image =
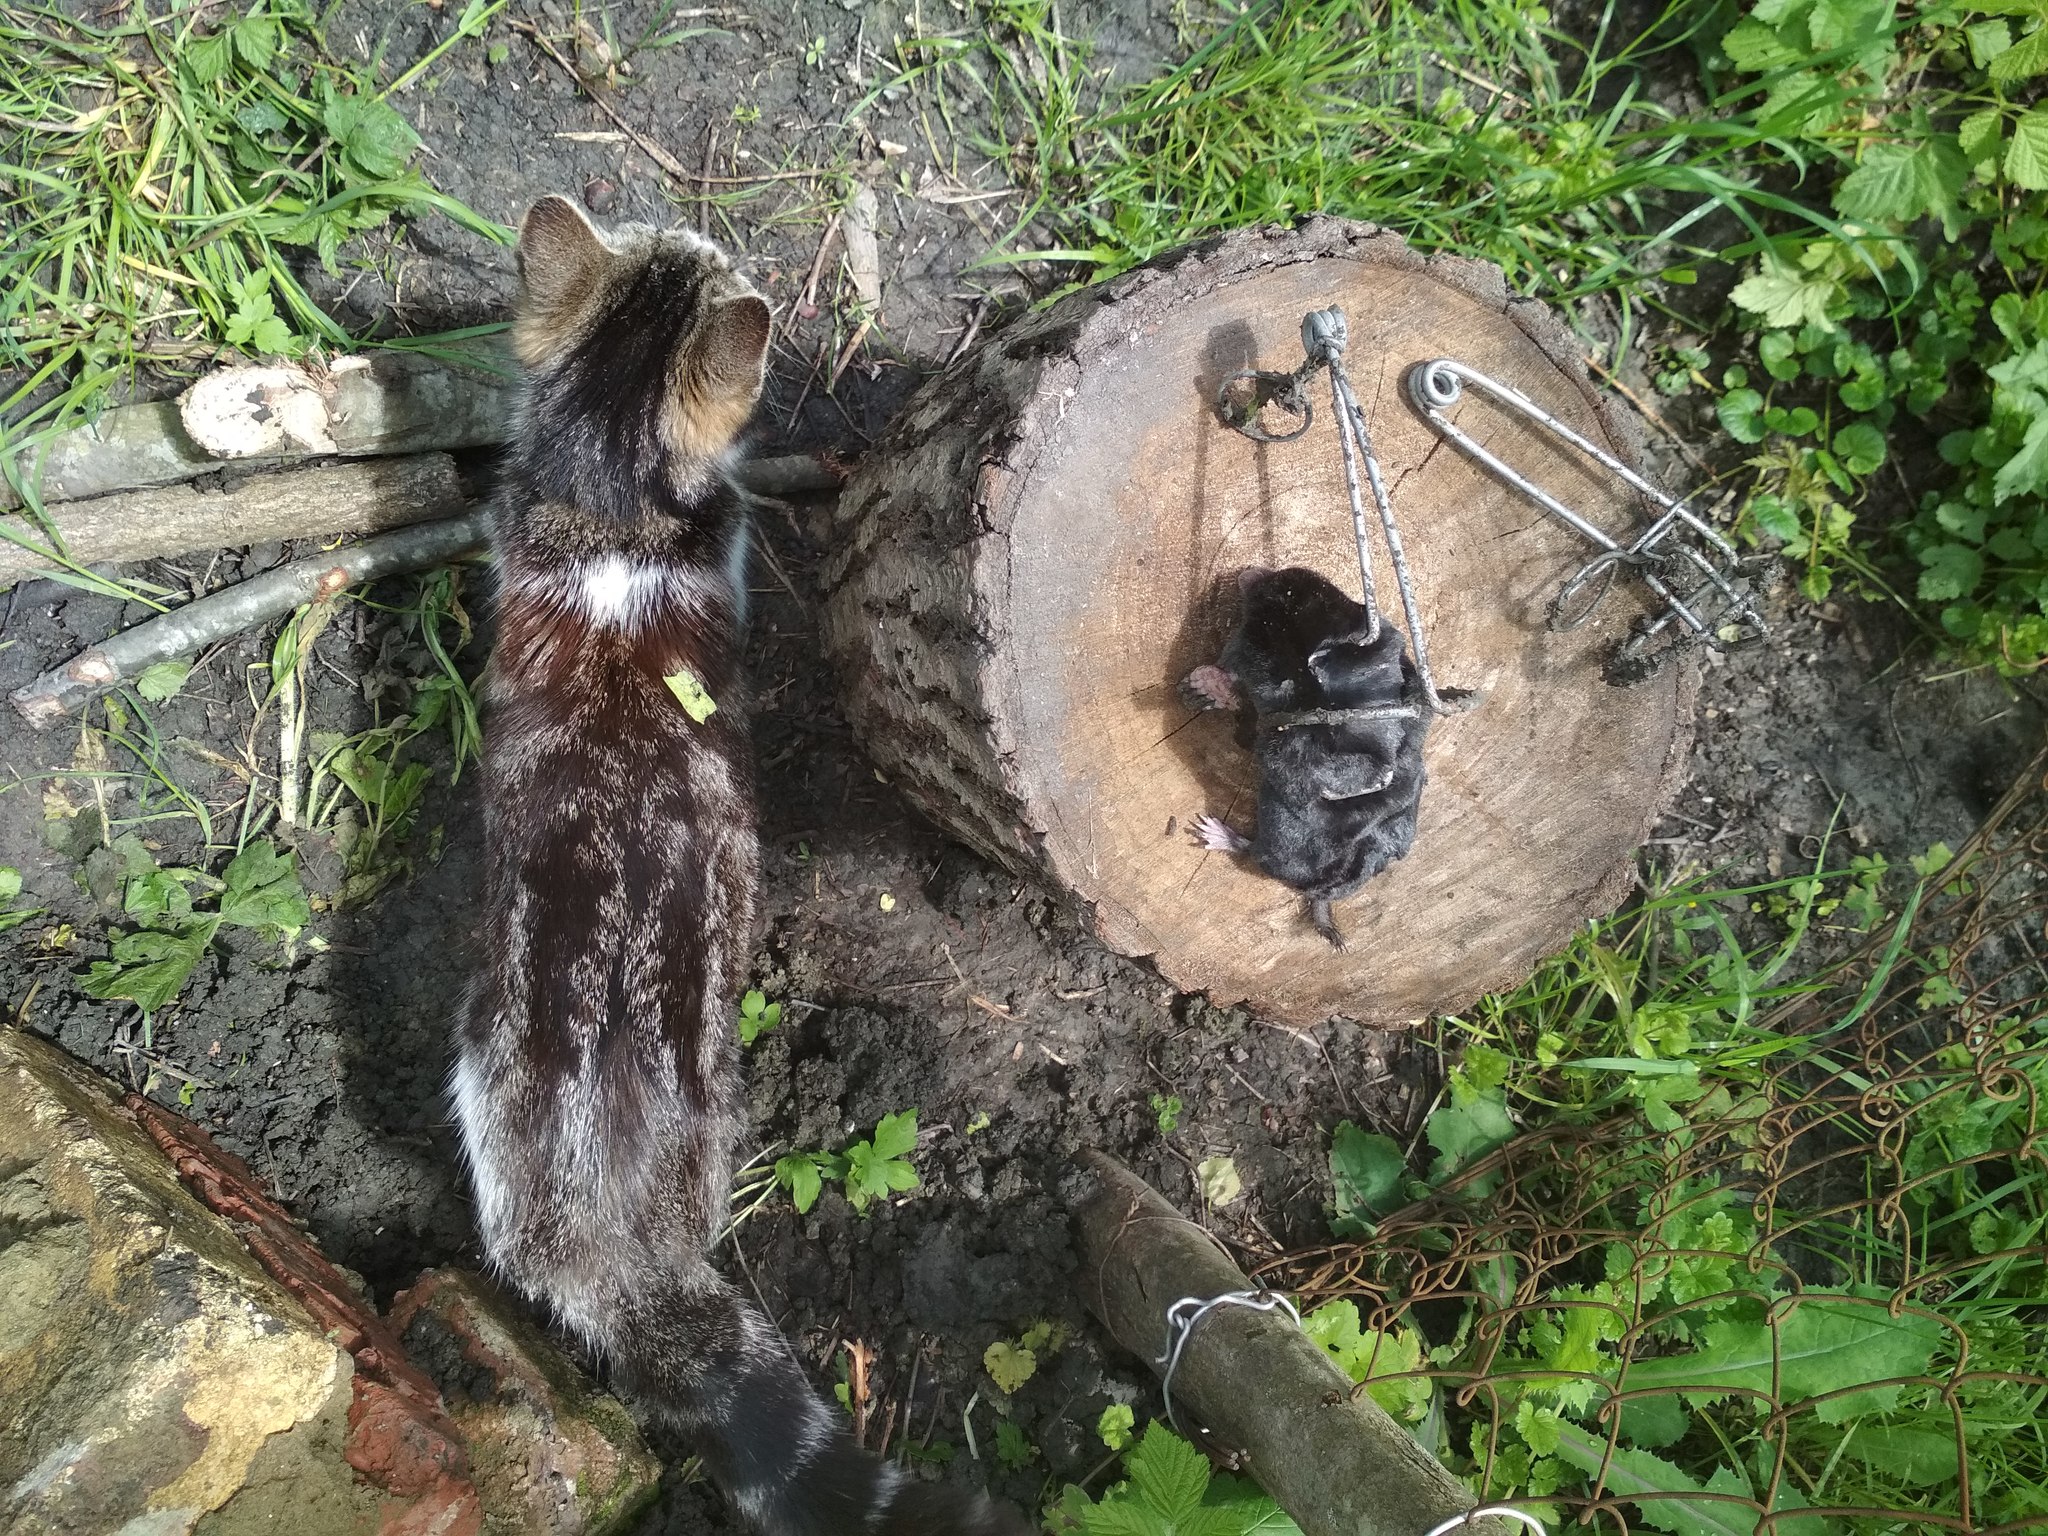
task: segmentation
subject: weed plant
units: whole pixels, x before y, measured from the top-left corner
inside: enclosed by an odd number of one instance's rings
[[[440,48],[387,87],[328,50],[313,10],[301,0],[256,0],[244,10],[136,1],[105,26],[43,5],[0,4],[0,332],[0,367],[8,380],[0,401],[0,463],[18,495],[33,505],[34,456],[13,452],[92,411],[141,364],[180,368],[228,350],[296,357],[314,346],[345,348],[355,339],[307,295],[294,263],[310,254],[333,272],[344,241],[392,221],[434,210],[491,239],[508,234],[432,188],[414,164],[419,140],[389,97],[439,58]],[[470,0],[443,48],[480,33],[505,0]]]

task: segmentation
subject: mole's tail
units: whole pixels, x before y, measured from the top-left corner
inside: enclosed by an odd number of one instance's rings
[[[1031,1529],[1018,1514],[977,1491],[921,1484],[902,1469],[855,1445],[841,1416],[814,1392],[778,1331],[709,1269],[693,1266],[693,1273],[658,1282],[602,1323],[602,1343],[620,1384],[690,1441],[710,1476],[763,1536],[1030,1536]]]

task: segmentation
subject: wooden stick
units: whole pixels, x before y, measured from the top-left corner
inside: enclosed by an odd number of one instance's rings
[[[429,567],[481,550],[486,540],[487,515],[480,509],[452,519],[384,533],[347,548],[285,565],[124,631],[15,691],[9,699],[33,729],[43,730],[62,721],[76,708],[157,662],[192,655],[207,645],[271,617],[361,583]]]
[[[224,493],[174,486],[49,505],[45,510],[75,564],[93,566],[344,532],[374,532],[436,520],[460,511],[465,499],[452,459],[436,452],[407,458],[324,465],[255,475]],[[837,490],[842,473],[813,454],[740,461],[733,473],[743,488],[762,496],[779,497]],[[28,547],[0,541],[0,589],[58,568],[53,560]]]
[[[344,532],[373,532],[446,517],[461,510],[465,497],[452,459],[444,453],[343,463],[252,476],[227,491],[207,491],[183,484],[50,505],[47,512],[73,563],[87,566],[177,555],[200,549],[237,548],[260,542]],[[0,588],[57,568],[56,562],[23,545],[0,543]]]
[[[225,468],[248,470],[275,468],[326,456],[379,457],[494,446],[509,440],[517,397],[515,382],[505,374],[416,355],[382,353],[337,359],[323,370],[255,366],[228,368],[208,375],[179,400],[119,407],[106,411],[90,425],[59,434],[46,446],[20,449],[15,467],[25,477],[41,474],[36,488],[44,505],[186,482]],[[6,479],[0,476],[0,510],[16,505]]]
[[[1366,1395],[1286,1313],[1227,1306],[1213,1309],[1193,1325],[1172,1380],[1172,1399],[1182,1418],[1243,1455],[1247,1469],[1309,1536],[1418,1536],[1475,1505],[1471,1493]],[[1082,1299],[1123,1347],[1158,1367],[1169,1349],[1167,1310],[1178,1300],[1257,1290],[1211,1238],[1117,1160],[1092,1149],[1079,1157],[1088,1179],[1073,1214]],[[1466,1526],[1470,1536],[1508,1536],[1516,1527],[1493,1517]]]

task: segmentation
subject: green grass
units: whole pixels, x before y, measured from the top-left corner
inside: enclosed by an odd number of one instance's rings
[[[414,164],[419,141],[389,95],[441,57],[438,49],[389,87],[328,51],[313,12],[298,0],[261,0],[241,11],[131,4],[122,20],[101,27],[40,6],[0,4],[0,222],[9,232],[0,254],[0,365],[17,375],[0,406],[0,468],[32,507],[35,457],[13,453],[92,411],[142,366],[186,371],[228,351],[296,356],[316,347],[344,350],[358,341],[311,299],[293,272],[292,257],[310,252],[333,272],[345,241],[400,219],[436,212],[493,239],[509,234],[431,187]],[[506,0],[472,0],[444,47],[478,34]]]

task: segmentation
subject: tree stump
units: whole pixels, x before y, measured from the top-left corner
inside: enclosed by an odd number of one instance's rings
[[[1107,946],[1152,960],[1173,984],[1301,1026],[1339,1015],[1387,1025],[1455,1009],[1518,980],[1629,887],[1634,850],[1676,787],[1690,743],[1697,670],[1685,661],[1630,689],[1607,685],[1600,664],[1646,601],[1625,577],[1581,629],[1548,630],[1549,599],[1592,550],[1576,535],[1441,443],[1408,402],[1404,376],[1413,363],[1445,355],[1492,374],[1631,463],[1638,427],[1594,392],[1574,343],[1542,305],[1510,298],[1490,265],[1418,255],[1376,228],[1320,218],[1294,230],[1244,231],[1203,243],[1071,296],[993,336],[921,391],[849,481],[839,501],[823,629],[850,719],[876,763],[939,826],[1013,871],[1035,873],[1076,899]],[[1240,860],[1197,848],[1185,829],[1203,811],[1247,827],[1256,801],[1256,770],[1232,719],[1185,708],[1177,680],[1216,656],[1235,618],[1237,569],[1307,564],[1355,593],[1357,563],[1325,380],[1312,429],[1294,443],[1257,444],[1222,424],[1213,404],[1220,381],[1242,368],[1292,369],[1304,312],[1335,303],[1350,316],[1349,371],[1367,415],[1407,547],[1437,682],[1484,691],[1477,709],[1432,726],[1419,831],[1411,854],[1336,908],[1350,948],[1335,952],[1307,924],[1302,897]],[[1453,414],[1463,429],[1609,530],[1633,526],[1640,509],[1606,476],[1470,392]],[[1400,609],[1380,550],[1381,602],[1396,623]]]

